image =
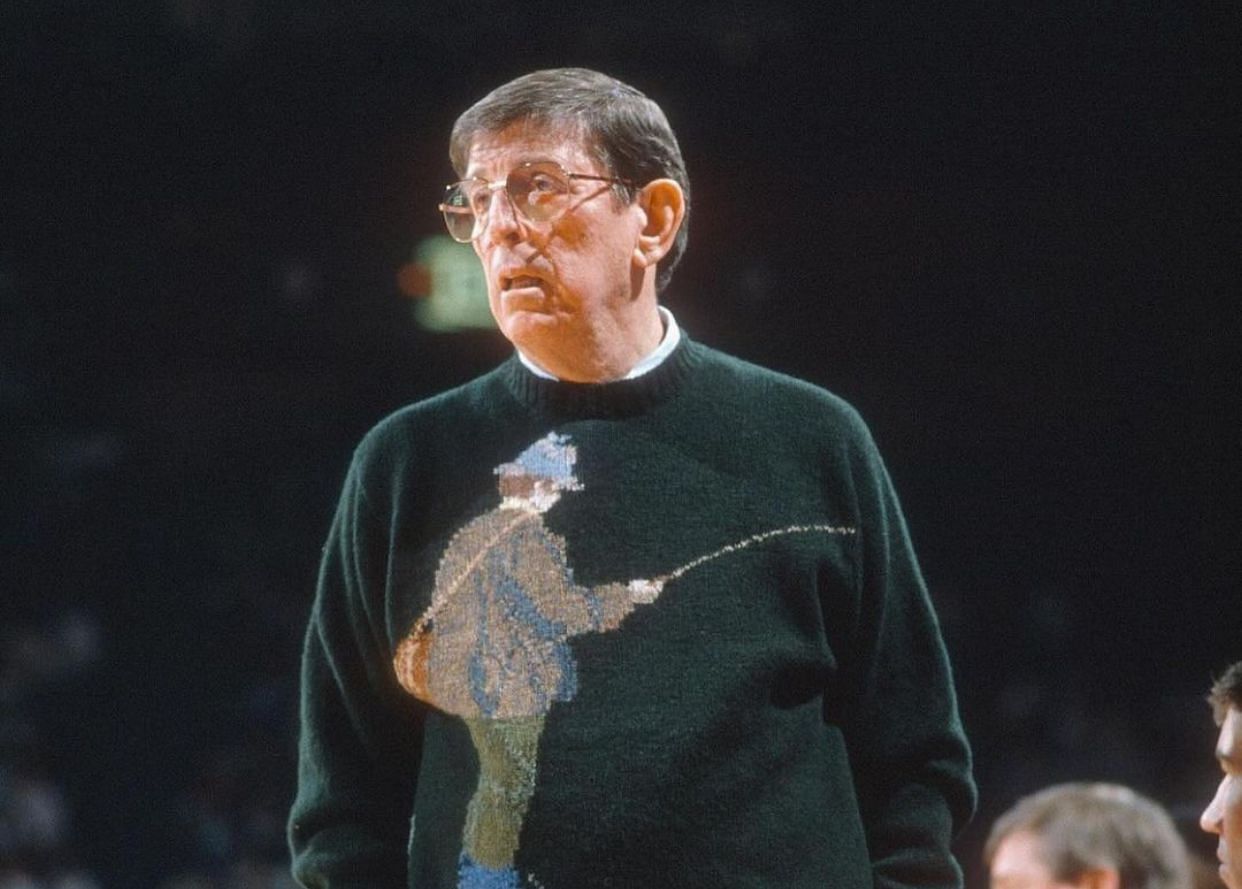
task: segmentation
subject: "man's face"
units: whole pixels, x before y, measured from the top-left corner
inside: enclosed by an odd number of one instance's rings
[[[495,191],[487,212],[486,227],[473,243],[487,280],[490,308],[502,333],[521,350],[562,378],[591,379],[591,368],[626,336],[641,275],[634,254],[643,223],[643,213],[635,204],[621,206],[605,182],[571,179],[571,194],[566,211],[551,222],[533,223],[516,214],[504,190]],[[495,133],[481,133],[472,143],[465,176],[501,182],[522,162],[556,161],[568,172],[608,177],[611,173],[594,160],[579,137],[549,128],[532,128],[519,122]]]
[[[1017,831],[1005,837],[997,847],[991,863],[989,875],[991,889],[1068,889],[1076,884],[1056,880],[1043,860],[1041,843],[1037,835],[1028,831]]]
[[[1200,822],[1203,829],[1219,836],[1217,855],[1221,863],[1220,874],[1228,889],[1242,889],[1242,711],[1232,706],[1227,712],[1217,743],[1216,754],[1224,774],[1215,796],[1202,814]]]

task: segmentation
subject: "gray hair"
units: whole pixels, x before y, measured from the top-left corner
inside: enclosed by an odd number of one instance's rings
[[[1112,867],[1119,873],[1121,889],[1190,889],[1190,870],[1187,850],[1169,815],[1160,805],[1124,786],[1104,783],[1070,783],[1055,785],[1021,799],[994,823],[984,849],[984,859],[989,868],[1002,841],[1015,833],[1028,832],[1038,837],[1043,862],[1057,881],[1072,882],[1089,870]]]
[[[520,120],[540,127],[563,128],[580,136],[588,149],[612,176],[629,181],[613,185],[614,194],[626,204],[634,200],[641,186],[657,178],[676,180],[685,194],[685,215],[672,247],[659,265],[656,284],[658,293],[664,291],[687,244],[690,210],[690,183],[677,141],[661,107],[638,90],[608,75],[584,68],[563,68],[535,71],[500,86],[479,100],[457,119],[450,138],[450,159],[458,175],[464,176],[472,143],[480,133],[495,133]]]

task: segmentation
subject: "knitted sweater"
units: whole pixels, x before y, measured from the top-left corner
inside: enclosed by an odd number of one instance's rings
[[[851,407],[820,388],[759,368],[685,339],[662,365],[638,379],[592,385],[541,380],[514,359],[464,386],[396,412],[369,432],[355,453],[326,546],[303,657],[299,786],[289,821],[294,873],[308,887],[628,889],[960,886],[961,873],[949,850],[950,838],[974,810],[975,792],[946,654],[893,490],[867,429]]]

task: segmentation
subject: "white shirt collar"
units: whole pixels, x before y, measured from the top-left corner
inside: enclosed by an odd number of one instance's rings
[[[658,346],[635,365],[621,379],[631,379],[644,375],[659,366],[675,349],[681,338],[680,330],[671,312],[663,306],[657,306],[664,325],[664,335]],[[540,366],[532,359],[517,348],[517,354],[521,362],[535,375],[550,380],[559,379]]]

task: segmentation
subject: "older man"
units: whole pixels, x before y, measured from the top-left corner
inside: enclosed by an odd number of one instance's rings
[[[961,881],[948,841],[973,810],[974,790],[945,650],[888,476],[863,423],[847,405],[823,390],[728,357],[691,340],[657,299],[686,243],[690,187],[677,143],[661,109],[632,87],[593,71],[565,68],[526,75],[493,91],[457,119],[450,152],[458,176],[441,205],[450,234],[473,247],[484,268],[492,313],[517,354],[479,380],[393,414],[367,435],[355,454],[325,552],[304,654],[299,787],[289,826],[295,873],[305,886],[520,887],[954,887]]]
[[[1242,889],[1242,661],[1232,665],[1212,687],[1209,698],[1217,724],[1221,727],[1216,747],[1216,756],[1223,772],[1223,777],[1214,797],[1201,816],[1201,828],[1219,837],[1217,854],[1220,861],[1220,875],[1229,889]]]
[[[1123,786],[1103,783],[1072,783],[1055,785],[1022,799],[995,822],[984,850],[992,889],[1191,889],[1190,868],[1187,850],[1169,815],[1158,804]]]

